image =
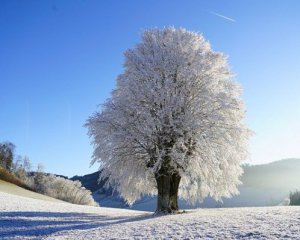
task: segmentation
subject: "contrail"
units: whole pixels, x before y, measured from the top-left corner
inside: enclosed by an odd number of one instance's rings
[[[72,123],[72,110],[70,101],[68,99],[67,106],[67,117],[66,121],[67,119],[66,124],[66,136],[68,137],[68,141],[72,140],[71,139]]]
[[[27,125],[25,125],[26,129],[25,127],[26,140],[28,143],[30,131],[30,121],[31,117],[30,114],[31,116],[30,111],[30,103],[28,99],[26,101],[26,120],[25,124]]]
[[[24,134],[25,144],[25,151],[29,151],[28,150],[30,143],[30,131],[31,115],[30,106],[30,102],[27,98],[25,101],[25,110],[26,110],[24,122],[25,122],[25,130]]]
[[[232,22],[236,22],[235,19],[225,16],[215,12],[211,11],[208,12],[214,15],[222,18]]]

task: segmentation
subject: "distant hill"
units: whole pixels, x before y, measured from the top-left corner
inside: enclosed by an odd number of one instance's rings
[[[244,165],[244,174],[242,178],[243,185],[246,187],[250,187],[271,188],[280,189],[293,188],[289,190],[291,190],[300,187],[300,159],[287,159],[283,160],[277,161],[267,164],[259,165]]]
[[[99,181],[99,176],[101,172],[102,171],[98,171],[93,173],[82,176],[77,176],[77,175],[69,179],[76,181],[76,180],[80,181],[85,188],[90,190],[93,194],[95,201],[99,203],[101,207],[112,207],[123,208],[127,208],[128,206],[123,199],[119,196],[118,192],[115,191],[111,188],[108,189],[104,187],[104,185],[106,181]]]
[[[180,199],[180,204],[181,208],[207,207],[239,207],[246,206],[250,207],[255,206],[266,206],[279,205],[284,199],[288,197],[290,192],[300,188],[300,159],[285,159],[267,164],[257,165],[243,165],[244,173],[241,179],[243,183],[239,188],[240,194],[229,199],[224,199],[222,203],[215,201],[209,197],[204,200],[203,203],[199,203],[195,206],[190,206],[184,201]],[[82,185],[93,192],[94,199],[99,202],[101,206],[108,207],[117,207],[128,208],[125,202],[120,198],[116,192],[113,193],[112,189],[104,189],[103,186],[105,181],[98,182],[100,172],[98,171],[94,173],[82,176],[75,176],[70,179],[81,181]],[[147,210],[152,211],[155,209],[156,197],[146,196],[134,204],[131,208],[138,210]]]
[[[100,171],[98,171],[96,172],[82,176],[78,176],[76,175],[70,179],[74,181],[79,180],[85,188],[90,190],[90,191],[94,192],[102,188],[105,183],[105,181],[98,182],[99,177],[100,173]]]

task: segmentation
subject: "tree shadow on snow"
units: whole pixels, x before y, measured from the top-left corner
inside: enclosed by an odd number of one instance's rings
[[[0,212],[0,234],[1,238],[9,238],[13,237],[17,238],[24,237],[40,237],[47,236],[52,234],[70,230],[89,230],[104,227],[109,225],[120,224],[129,222],[140,221],[156,217],[158,217],[152,214],[142,214],[138,216],[128,216],[110,217],[102,215],[71,212],[67,213],[55,212],[25,212],[20,211],[16,212]]]

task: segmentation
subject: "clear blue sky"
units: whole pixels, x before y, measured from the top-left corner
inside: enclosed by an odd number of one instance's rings
[[[116,76],[122,72],[123,52],[139,41],[143,29],[154,27],[175,26],[202,33],[211,43],[213,48],[228,55],[232,69],[236,74],[236,78],[244,87],[244,98],[247,108],[247,124],[256,133],[250,142],[251,164],[262,163],[292,157],[300,157],[300,14],[300,1],[263,1],[259,0],[239,1],[212,0],[206,1],[173,1],[169,0],[143,1],[57,1],[29,1],[0,0],[0,141],[9,140],[17,146],[17,154],[29,156],[34,166],[40,162],[44,164],[46,171],[70,176],[90,173],[96,170],[98,166],[89,168],[92,151],[86,128],[82,127],[86,120],[109,95],[115,84]]]

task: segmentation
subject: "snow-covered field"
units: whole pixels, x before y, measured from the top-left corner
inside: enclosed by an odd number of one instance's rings
[[[300,207],[277,207],[255,208],[205,209],[190,210],[186,213],[174,215],[162,216],[156,216],[151,213],[129,210],[74,205],[66,203],[52,202],[23,197],[0,192],[0,239],[7,239],[118,239],[197,239],[201,238],[208,239],[280,239],[287,238],[300,239]]]

